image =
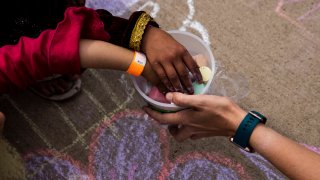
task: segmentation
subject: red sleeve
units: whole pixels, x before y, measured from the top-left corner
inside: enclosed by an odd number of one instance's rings
[[[83,7],[71,7],[66,10],[64,20],[60,22],[55,30],[45,30],[36,38],[21,37],[19,41],[16,45],[7,45],[0,48],[0,93],[4,93],[16,88],[24,89],[35,81],[54,74],[75,74],[80,73],[80,69],[79,44],[80,38],[87,38],[107,41],[109,38],[109,34],[104,31],[104,25],[101,21],[97,12],[91,9]]]

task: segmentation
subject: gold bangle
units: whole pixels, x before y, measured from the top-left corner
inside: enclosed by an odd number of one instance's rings
[[[144,14],[141,14],[136,23],[131,35],[129,46],[130,48],[135,50],[136,51],[140,51],[140,49],[142,37],[144,33],[146,26],[149,22],[153,20],[151,16],[146,13],[142,13]]]

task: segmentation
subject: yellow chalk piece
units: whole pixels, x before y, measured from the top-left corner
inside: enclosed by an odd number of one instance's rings
[[[204,83],[207,83],[211,77],[212,76],[212,72],[210,68],[206,66],[201,66],[199,69],[201,73],[202,77]]]

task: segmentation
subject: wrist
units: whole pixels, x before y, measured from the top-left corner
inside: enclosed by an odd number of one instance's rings
[[[146,77],[152,69],[152,68],[149,62],[147,61],[145,65],[144,69],[141,75],[144,77]]]
[[[256,127],[260,124],[265,124],[267,120],[267,118],[258,112],[256,111],[249,111],[241,122],[239,126],[236,131],[234,136],[230,137],[230,141],[232,142],[239,147],[248,152],[254,152],[254,150],[250,144],[251,135],[252,135]]]
[[[142,75],[143,72],[145,68],[146,62],[147,64],[146,56],[142,53],[135,51],[134,54],[134,56],[127,70],[128,73],[134,76],[138,76]]]
[[[146,28],[141,41],[141,48],[142,52],[146,53],[146,48],[148,41],[148,40],[150,37],[152,33],[156,28],[157,27],[154,27],[150,25],[147,27]]]
[[[238,128],[245,116],[246,116],[247,112],[245,111],[241,108],[235,104],[231,102],[227,109],[228,113],[225,114],[228,114],[227,118],[230,125],[230,129],[228,133],[228,135],[229,137],[234,136]]]

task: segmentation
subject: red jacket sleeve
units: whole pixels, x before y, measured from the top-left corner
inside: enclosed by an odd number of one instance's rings
[[[110,37],[108,33],[104,30],[104,25],[101,21],[97,12],[91,9],[83,7],[71,7],[66,10],[64,20],[60,22],[55,30],[45,30],[36,38],[21,37],[19,41],[16,45],[5,45],[0,48],[0,94],[17,88],[24,89],[35,81],[54,74],[75,74],[80,73],[80,69],[79,44],[80,38],[87,38],[108,41]]]

